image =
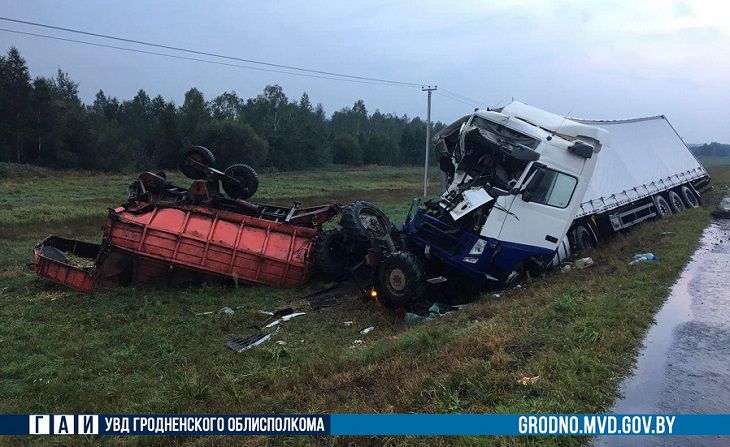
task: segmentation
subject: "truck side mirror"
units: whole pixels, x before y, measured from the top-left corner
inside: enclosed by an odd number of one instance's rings
[[[569,151],[580,157],[588,159],[592,157],[593,151],[593,147],[588,144],[581,141],[576,141],[573,145],[568,148]]]

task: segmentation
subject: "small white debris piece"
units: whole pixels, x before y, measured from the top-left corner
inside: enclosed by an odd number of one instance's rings
[[[293,318],[303,315],[307,314],[303,312],[297,312],[299,313],[294,313],[286,315],[272,322],[265,326],[265,328],[270,328],[275,326],[283,322],[291,320]]]
[[[343,322],[344,326],[349,327],[353,325],[353,321],[345,321]]]
[[[360,333],[361,335],[365,335],[371,332],[376,328],[372,326],[368,327],[367,327],[361,330]]]
[[[275,342],[277,343],[275,344],[282,345],[287,345],[287,342],[283,340],[279,340]]]
[[[582,258],[575,261],[575,268],[580,269],[584,269],[586,268],[594,265],[594,261],[589,257],[585,257],[587,258]]]
[[[353,345],[360,345],[364,343],[365,342],[361,339],[357,339],[352,342]]]
[[[234,310],[232,308],[225,306],[227,307],[222,307],[222,308],[218,310],[218,314],[223,315],[229,315],[234,314]]]

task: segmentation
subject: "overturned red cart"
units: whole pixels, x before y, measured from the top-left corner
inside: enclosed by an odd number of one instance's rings
[[[39,276],[88,294],[109,281],[124,284],[147,280],[174,272],[184,275],[201,274],[221,276],[245,283],[288,287],[300,285],[306,281],[313,264],[313,248],[322,224],[341,211],[338,204],[302,209],[297,202],[290,208],[244,201],[257,189],[258,181],[252,168],[234,165],[223,173],[212,168],[212,154],[194,149],[188,156],[184,165],[191,173],[190,163],[195,163],[192,177],[199,177],[188,190],[169,184],[162,173],[143,173],[130,187],[128,204],[109,210],[101,245],[50,236],[38,243],[34,250],[35,270]],[[230,197],[224,197],[218,190],[219,180]]]

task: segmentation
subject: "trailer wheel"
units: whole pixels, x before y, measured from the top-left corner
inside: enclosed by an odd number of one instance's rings
[[[386,215],[378,208],[372,204],[366,201],[356,201],[343,208],[340,223],[347,237],[353,239],[356,243],[362,247],[369,247],[372,243],[372,239],[381,240],[389,236],[392,226]]]
[[[587,250],[593,248],[597,245],[597,241],[594,235],[588,227],[584,224],[580,224],[573,229],[573,234],[576,248],[582,251]]]
[[[668,216],[672,215],[672,210],[669,204],[665,198],[658,194],[653,197],[654,204],[657,210],[657,213],[660,218],[668,217]]]
[[[385,258],[380,265],[375,280],[375,288],[378,294],[379,301],[388,308],[398,308],[413,302],[417,302],[424,297],[426,289],[426,278],[424,266],[414,254],[404,251],[398,251]]]
[[[697,208],[701,205],[697,196],[688,186],[685,185],[681,187],[681,193],[684,200],[685,205],[690,208]]]
[[[346,249],[345,240],[345,236],[342,230],[331,230],[323,233],[318,237],[314,247],[314,261],[317,271],[327,278],[332,280],[339,281],[346,279],[348,275],[348,261],[350,257]]]
[[[686,207],[681,197],[674,191],[669,191],[668,196],[671,208],[674,213],[680,213],[686,210]]]
[[[203,179],[207,174],[207,170],[202,169],[193,164],[192,162],[196,162],[204,165],[208,167],[213,167],[215,164],[215,158],[212,152],[208,149],[202,146],[192,146],[192,148],[185,153],[181,164],[180,165],[180,171],[187,177],[194,180]]]
[[[232,198],[245,200],[251,197],[257,191],[259,184],[257,173],[251,166],[244,164],[235,164],[228,167],[225,171],[225,175],[238,180],[238,184],[228,181],[224,178],[222,181],[222,186],[227,195]]]

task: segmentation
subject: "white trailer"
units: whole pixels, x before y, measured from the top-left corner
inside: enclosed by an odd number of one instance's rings
[[[706,170],[689,149],[664,115],[622,120],[595,120],[573,119],[581,123],[601,127],[609,132],[611,140],[610,150],[603,151],[599,157],[594,172],[576,216],[573,235],[574,244],[583,249],[586,243],[595,243],[601,234],[624,229],[648,219],[681,212],[687,207],[699,207],[700,191],[709,184],[709,176]],[[575,231],[582,226],[591,231],[591,240],[580,240]],[[577,230],[584,237],[586,232]]]

